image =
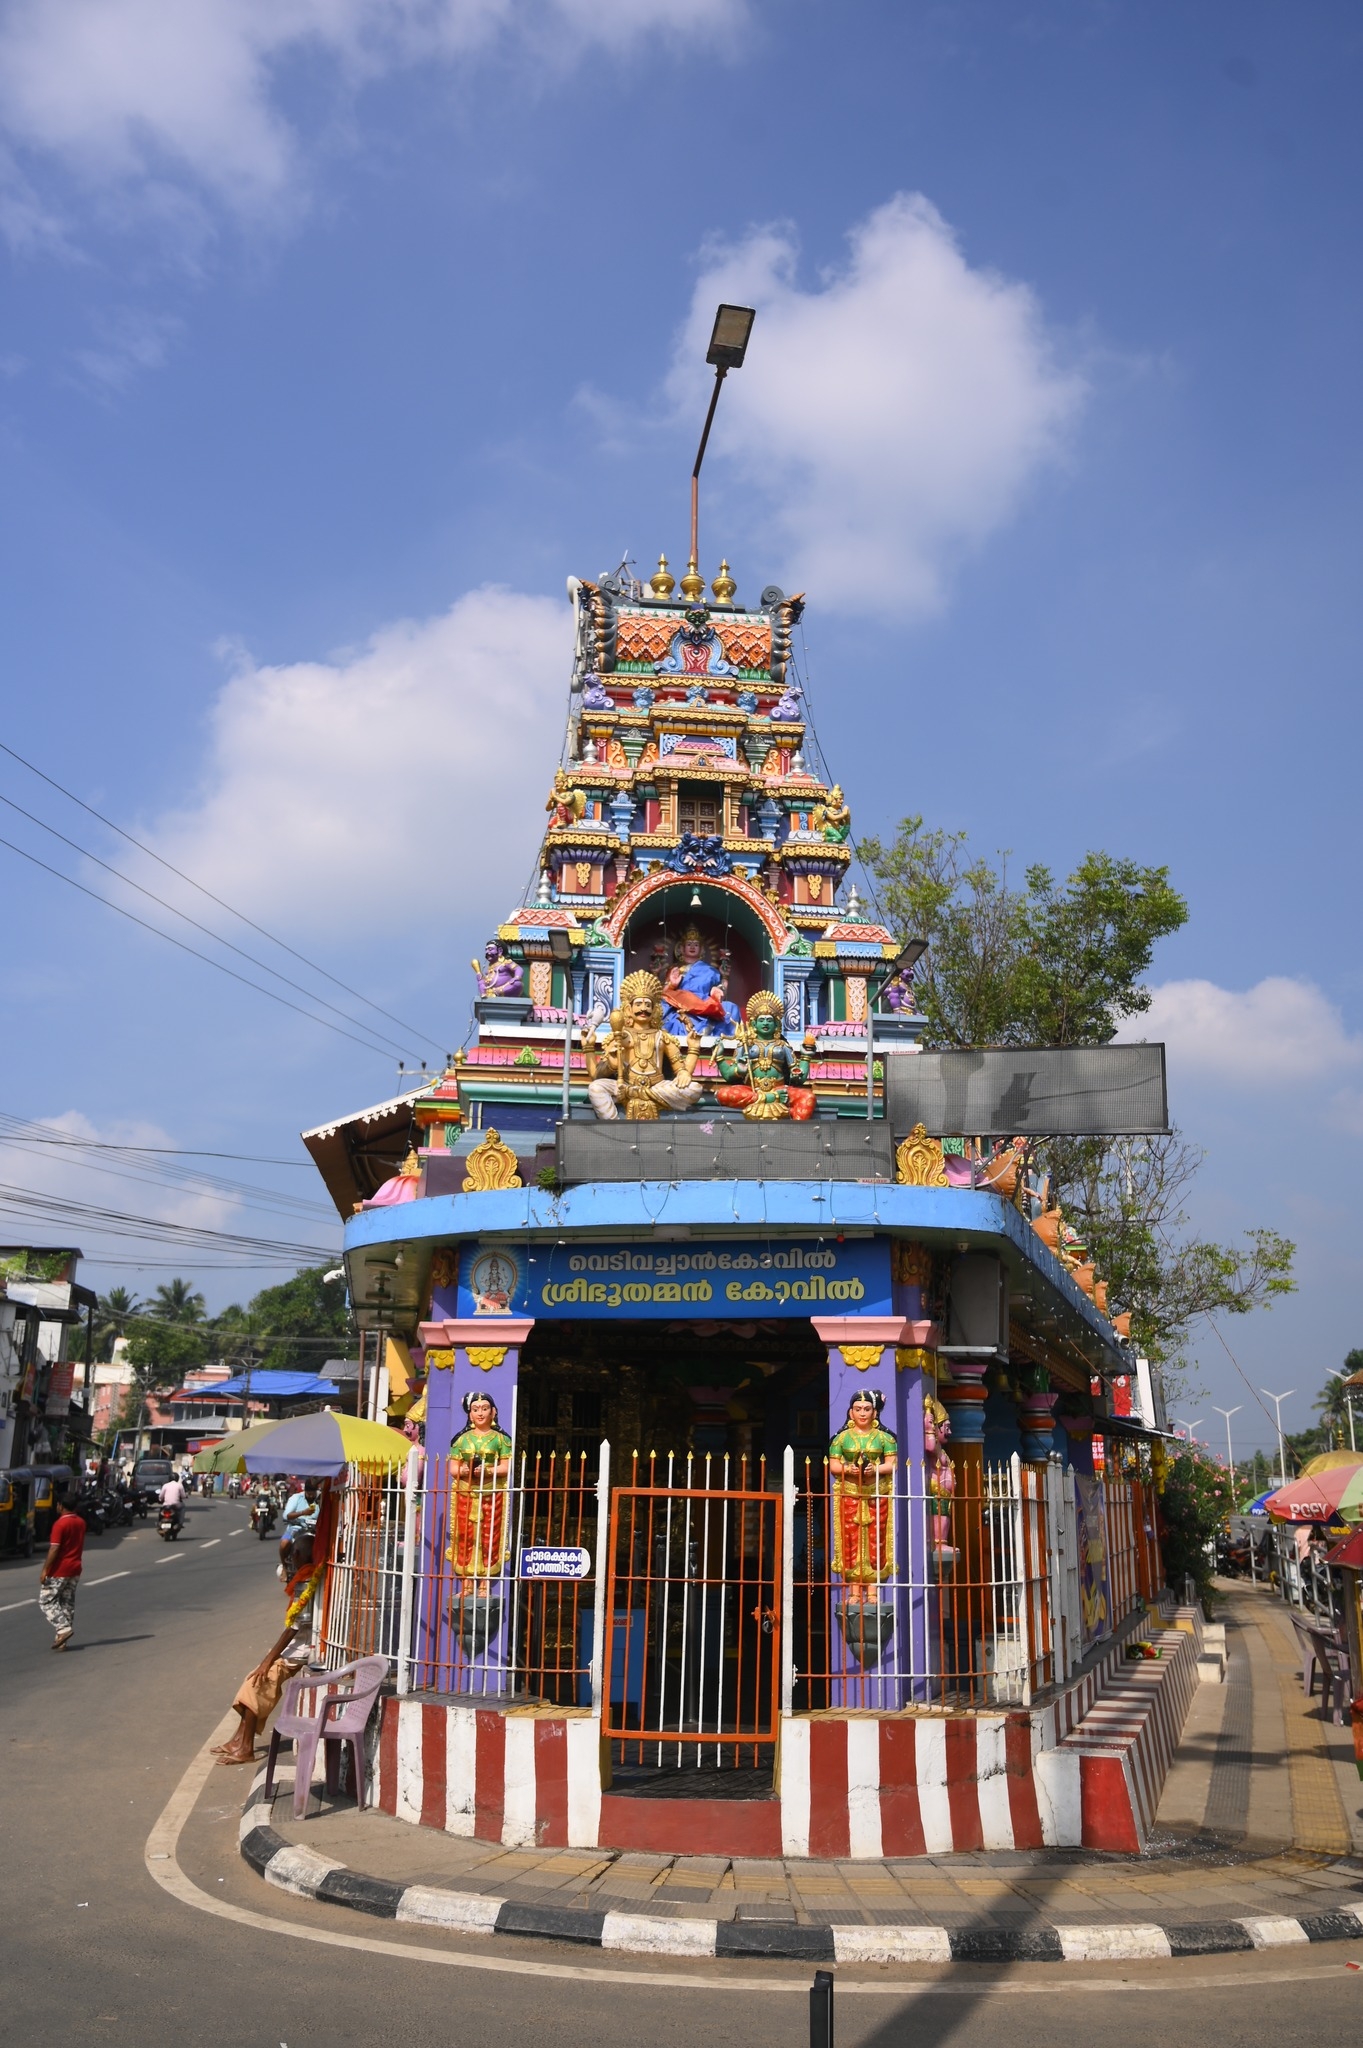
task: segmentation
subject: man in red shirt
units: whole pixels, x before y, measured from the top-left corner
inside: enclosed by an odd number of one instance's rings
[[[53,1524],[50,1533],[50,1545],[40,1578],[39,1604],[41,1612],[56,1631],[53,1650],[65,1651],[73,1632],[76,1591],[82,1568],[82,1559],[86,1530],[84,1519],[68,1504]]]

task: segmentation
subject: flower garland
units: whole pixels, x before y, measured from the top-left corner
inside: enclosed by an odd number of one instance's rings
[[[306,1567],[291,1579],[288,1587],[289,1603],[286,1609],[285,1624],[289,1629],[297,1626],[310,1605],[325,1574],[326,1566],[322,1564]],[[294,1598],[295,1588],[300,1588]]]

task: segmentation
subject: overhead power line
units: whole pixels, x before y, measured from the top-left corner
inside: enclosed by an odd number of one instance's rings
[[[66,1224],[85,1225],[106,1235],[179,1245],[189,1249],[275,1253],[310,1264],[337,1257],[334,1248],[214,1230],[206,1226],[177,1224],[164,1219],[139,1216],[0,1182],[0,1212],[43,1217]]]
[[[0,844],[49,874],[188,954],[296,1013],[363,1047],[367,1051],[385,1059],[390,1057],[389,1049],[368,1039],[363,1039],[242,974],[148,922],[1,836]]]
[[[443,1041],[429,1035],[375,1003],[241,912],[79,797],[1,740],[0,750],[24,768],[160,865],[318,975],[391,1022],[437,1049],[443,1049]]]
[[[303,985],[298,983],[142,885],[0,792],[0,802],[117,879],[257,968],[362,1030],[368,1031],[397,1053],[412,1052],[412,1048],[383,1034]]]
[[[246,1206],[331,1221],[335,1212],[331,1206],[296,1193],[261,1187],[201,1169],[133,1154],[125,1159],[115,1151],[110,1162],[82,1161],[83,1171],[169,1188],[183,1193],[220,1199],[224,1197]],[[11,1147],[39,1157],[58,1157],[67,1149],[82,1153],[86,1148],[82,1140],[0,1111],[0,1147]]]

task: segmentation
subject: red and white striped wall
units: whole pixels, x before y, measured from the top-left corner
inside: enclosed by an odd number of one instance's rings
[[[599,1722],[586,1712],[491,1709],[389,1698],[384,1701],[375,1760],[374,1803],[396,1817],[461,1836],[501,1842],[506,1846],[594,1846],[598,1838],[601,1797]]]
[[[603,1847],[748,1857],[880,1858],[981,1850],[1077,1846],[1139,1854],[1148,1838],[1162,1787],[1197,1683],[1198,1630],[1189,1616],[1152,1636],[1163,1653],[1158,1661],[1127,1662],[1119,1640],[1073,1685],[1043,1707],[964,1715],[827,1713],[789,1718],[781,1724],[778,1800],[635,1800],[602,1792],[600,1722],[585,1710],[487,1708],[391,1698],[384,1700],[374,1761],[376,1805],[400,1819],[514,1847]]]

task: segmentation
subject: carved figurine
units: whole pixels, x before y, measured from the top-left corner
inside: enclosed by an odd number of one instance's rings
[[[481,970],[476,960],[470,962],[479,986],[480,997],[519,997],[522,993],[524,982],[523,968],[503,952],[496,941],[489,941],[484,950],[486,968]]]
[[[622,1007],[611,1014],[612,1037],[599,1053],[594,1033],[589,1029],[582,1041],[588,1070],[588,1097],[597,1118],[615,1121],[622,1103],[627,1121],[657,1120],[660,1106],[679,1112],[691,1108],[703,1092],[703,1084],[692,1077],[700,1050],[700,1037],[688,1023],[686,1049],[662,1027],[662,988],[656,976],[645,971],[628,975],[621,986]]]
[[[677,1034],[685,1030],[689,1019],[701,1025],[719,1026],[732,1034],[742,1023],[738,1007],[725,998],[727,975],[708,958],[705,941],[697,925],[690,923],[672,948],[674,964],[667,973],[663,995],[665,1028]]]
[[[472,1391],[463,1401],[467,1425],[450,1446],[451,1512],[450,1542],[445,1550],[466,1595],[488,1590],[488,1582],[500,1574],[507,1552],[506,1501],[513,1443],[500,1428],[496,1406],[484,1392]]]
[[[553,788],[546,802],[546,811],[550,813],[549,830],[572,826],[585,815],[586,799],[582,792],[571,787],[565,770],[560,767],[555,773]]]
[[[844,843],[850,834],[851,813],[845,802],[841,786],[836,784],[832,788],[826,801],[815,806],[812,813],[813,830],[822,834],[825,841],[836,843]]]
[[[895,1014],[913,1014],[916,1008],[916,1002],[912,969],[904,969],[890,979],[882,993],[881,1000],[882,1006]]]
[[[718,1054],[715,1061],[724,1084],[714,1091],[721,1106],[742,1108],[746,1120],[810,1120],[816,1107],[816,1094],[806,1086],[809,1074],[808,1050],[799,1052],[780,1035],[784,1019],[782,1001],[772,992],[758,992],[746,1005],[747,1024],[740,1027],[735,1055]],[[807,1049],[812,1035],[806,1034]]]
[[[878,1585],[892,1576],[894,1565],[892,1513],[893,1477],[898,1461],[896,1436],[879,1426],[884,1397],[874,1388],[859,1388],[851,1395],[844,1427],[829,1444],[828,1470],[833,1482],[833,1567],[843,1581],[845,1603],[856,1605],[876,1601]]]

